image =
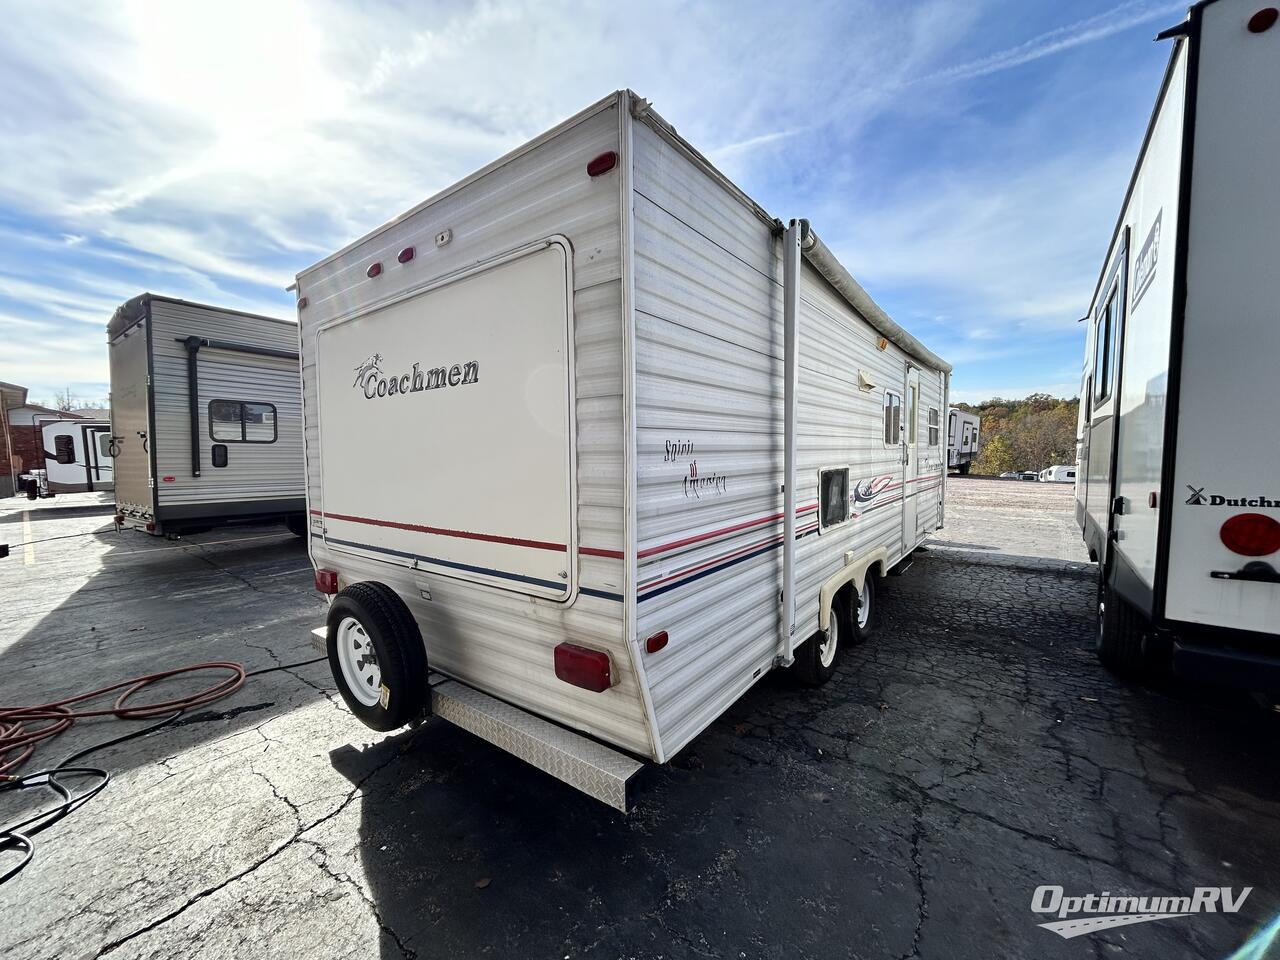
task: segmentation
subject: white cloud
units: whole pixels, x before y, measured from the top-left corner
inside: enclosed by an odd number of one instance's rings
[[[1029,40],[981,58],[950,66],[914,79],[910,83],[924,83],[936,81],[954,81],[974,78],[1013,68],[1081,45],[1105,38],[1135,26],[1186,11],[1187,1],[1153,3],[1148,0],[1129,0],[1104,12],[1046,32]]]

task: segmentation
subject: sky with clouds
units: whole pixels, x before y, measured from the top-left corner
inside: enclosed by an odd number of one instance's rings
[[[838,3],[629,4],[394,2],[65,3],[0,0],[6,29],[0,35],[0,379],[29,386],[33,399],[47,401],[64,388],[90,402],[108,395],[104,325],[117,304],[145,290],[282,317],[294,312],[287,286],[295,273],[617,88],[632,87],[774,216],[808,218],[841,260],[891,315],[955,365],[953,396],[968,401],[1040,391],[1073,396],[1081,363],[1080,326],[1169,52],[1153,34],[1183,17],[1186,0],[854,0]]]

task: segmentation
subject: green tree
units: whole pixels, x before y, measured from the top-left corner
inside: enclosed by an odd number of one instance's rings
[[[973,470],[976,474],[995,475],[1017,469],[1015,456],[1004,436],[998,434],[988,438],[981,443],[980,452],[974,461]]]

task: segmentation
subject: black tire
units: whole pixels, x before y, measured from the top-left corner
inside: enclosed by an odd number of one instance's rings
[[[340,694],[354,715],[372,729],[385,732],[402,727],[421,714],[429,704],[428,668],[424,643],[417,623],[403,601],[386,585],[374,582],[360,582],[343,589],[332,602],[327,619],[327,652],[332,674]],[[352,643],[352,652],[371,644],[378,685],[374,695],[379,698],[370,702],[370,692],[362,689],[359,695],[349,686],[338,649],[340,633]],[[355,621],[356,626],[343,628],[348,619]]]
[[[36,500],[38,497],[38,482],[35,480],[30,480],[26,482],[26,495],[28,500]]]
[[[793,667],[796,676],[803,685],[816,688],[823,685],[833,676],[840,661],[843,638],[848,632],[848,604],[840,602],[839,595],[832,606],[829,631],[815,633],[796,650]],[[830,660],[824,664],[824,656]]]
[[[292,514],[285,518],[285,524],[290,533],[304,540],[308,538],[308,526],[306,514]]]
[[[848,633],[852,643],[859,644],[867,641],[874,634],[878,619],[877,591],[876,576],[872,570],[867,570],[864,576],[863,593],[859,596],[850,593],[849,613],[848,617],[850,626]],[[866,612],[865,618],[863,614],[864,604]]]
[[[1147,665],[1143,649],[1145,621],[1137,610],[1100,579],[1098,592],[1096,652],[1101,662],[1116,675],[1126,679],[1136,680],[1144,676]]]
[[[961,475],[965,475],[969,474],[971,464],[967,462],[962,464],[958,466],[958,471]]]

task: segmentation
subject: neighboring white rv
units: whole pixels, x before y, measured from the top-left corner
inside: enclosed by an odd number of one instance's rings
[[[1039,477],[1039,482],[1068,483],[1074,483],[1077,475],[1077,469],[1075,465],[1053,465],[1041,471]]]
[[[111,490],[114,482],[113,459],[111,453],[111,431],[109,421],[80,419],[43,419],[39,421],[48,486],[54,493]]]
[[[1163,84],[1089,310],[1086,364],[1082,380],[1080,470],[1076,490],[1077,513],[1090,554],[1099,563],[1098,650],[1103,661],[1122,674],[1139,675],[1154,659],[1171,660],[1176,672],[1260,691],[1280,691],[1280,452],[1274,414],[1276,368],[1280,361],[1280,274],[1275,265],[1280,223],[1280,115],[1273,96],[1280,87],[1280,29],[1274,12],[1240,0],[1219,0],[1192,5],[1187,21],[1160,35],[1174,44]]]
[[[968,474],[971,468],[971,464],[978,451],[978,437],[980,420],[977,415],[951,407],[948,411],[948,468],[962,474]]]
[[[295,323],[145,293],[119,307],[108,325],[111,386],[111,451],[114,461],[117,524],[161,535],[189,533],[228,523],[285,521],[298,536],[306,536],[301,407]]]
[[[297,276],[312,554],[318,589],[334,596],[323,636],[336,683],[355,715],[377,730],[393,729],[429,709],[621,809],[640,758],[664,763],[773,668],[794,663],[802,680],[815,685],[831,677],[845,642],[871,630],[877,583],[942,524],[949,367],[885,315],[802,220],[785,227],[743,194],[638,97],[626,90],[600,102]]]

